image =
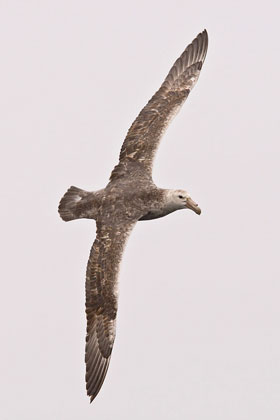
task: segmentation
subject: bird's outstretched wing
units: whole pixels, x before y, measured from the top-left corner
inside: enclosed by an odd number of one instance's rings
[[[91,402],[95,398],[99,391],[105,378],[109,363],[115,336],[118,293],[117,286],[117,280],[119,267],[126,240],[135,223],[129,223],[119,226],[110,226],[103,224],[97,223],[97,234],[96,239],[92,247],[87,267],[86,282],[86,303],[87,325],[86,350],[85,358],[86,366],[86,378],[87,394],[91,397]]]
[[[134,173],[151,177],[152,171],[153,159],[161,138],[171,119],[180,108],[198,79],[207,52],[208,40],[208,36],[206,30],[199,34],[176,61],[170,71],[160,88],[142,110],[130,128],[121,149],[119,163],[112,172],[110,180],[113,181],[128,174],[131,176]]]

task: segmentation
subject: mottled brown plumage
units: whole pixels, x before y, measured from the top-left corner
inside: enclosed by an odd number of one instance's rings
[[[97,231],[96,238],[91,250],[86,272],[86,303],[87,325],[86,350],[86,376],[87,392],[92,401],[99,392],[107,372],[115,336],[118,295],[117,281],[120,262],[127,238],[137,221],[162,217],[178,209],[189,208],[200,215],[200,209],[185,190],[167,190],[156,187],[152,179],[152,169],[154,156],[162,136],[171,119],[180,108],[199,77],[200,71],[206,55],[208,42],[207,32],[203,30],[186,49],[173,66],[160,88],[140,113],[130,128],[122,146],[118,165],[112,171],[109,183],[104,189],[94,192],[88,192],[71,186],[59,203],[59,213],[63,220],[68,221],[80,218],[96,219]]]

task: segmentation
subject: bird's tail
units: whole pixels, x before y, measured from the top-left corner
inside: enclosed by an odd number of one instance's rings
[[[86,197],[89,193],[88,192],[78,188],[74,186],[71,186],[64,195],[61,200],[59,204],[58,210],[61,218],[65,221],[69,221],[77,219],[82,217],[79,210],[79,204],[81,204],[81,200]]]

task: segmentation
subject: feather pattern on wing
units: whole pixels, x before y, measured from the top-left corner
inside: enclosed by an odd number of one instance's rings
[[[92,401],[99,391],[104,381],[110,360],[113,345],[115,337],[117,306],[118,293],[117,286],[117,278],[121,259],[126,240],[135,223],[130,222],[125,225],[110,225],[97,223],[97,234],[96,239],[92,247],[87,267],[86,282],[86,303],[87,325],[86,350],[85,360],[86,364],[86,379],[87,393],[90,397]]]
[[[121,149],[119,163],[113,170],[111,174],[110,181],[135,173],[139,174],[139,168],[142,175],[152,177],[152,168],[154,156],[161,138],[171,119],[181,107],[198,78],[207,52],[208,38],[206,30],[199,34],[176,61],[170,71],[160,88],[142,110],[130,128]]]

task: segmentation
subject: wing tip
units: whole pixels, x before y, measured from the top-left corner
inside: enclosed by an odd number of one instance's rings
[[[93,329],[90,334],[86,337],[85,361],[86,365],[86,375],[85,375],[87,395],[90,397],[90,404],[98,394],[104,382],[106,376],[110,361],[111,355],[111,350],[108,355],[104,356],[104,348],[105,343],[102,340],[102,335],[100,336],[101,340],[98,337],[98,324],[95,318],[95,322],[93,324]],[[106,333],[103,331],[104,335]],[[102,348],[103,350],[103,355],[102,352]]]
[[[190,44],[187,45],[187,46],[181,55],[175,62],[163,83],[163,87],[171,88],[175,81],[186,71],[193,66],[197,66],[197,69],[200,71],[204,62],[207,53],[208,45],[208,33],[206,29],[205,29],[197,35]]]
[[[208,40],[209,36],[208,38],[208,33],[206,28],[204,29],[197,35],[195,39],[199,37],[200,36],[201,36],[206,39]]]
[[[86,377],[87,394],[90,399],[90,405],[96,397],[100,391],[105,379],[107,372],[109,366],[110,358],[107,358],[103,364],[103,367],[101,364],[101,370],[99,369],[96,373],[95,371],[95,375],[91,375],[88,379]]]
[[[201,45],[198,47],[197,55],[198,53],[197,59],[203,62],[204,62],[206,55],[208,47],[209,38],[208,33],[206,29],[205,29],[201,32],[200,32],[192,42],[190,45],[195,45],[193,44],[197,43]],[[188,48],[187,46],[186,51]]]

